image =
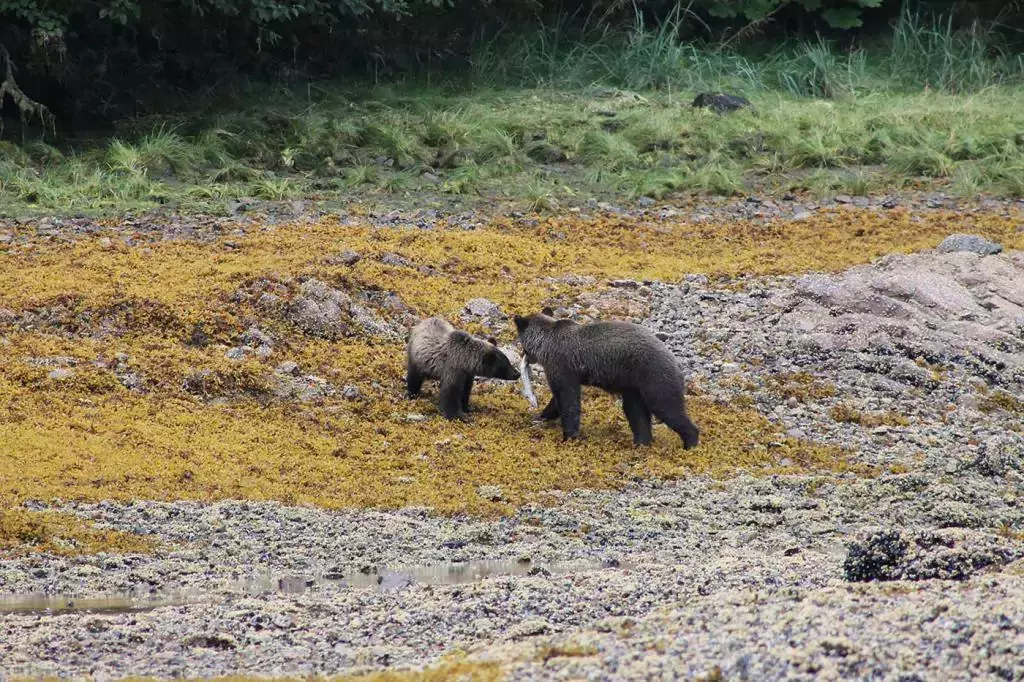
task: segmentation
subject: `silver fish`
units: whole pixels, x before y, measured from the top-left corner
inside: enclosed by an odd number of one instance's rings
[[[538,406],[538,401],[533,389],[530,374],[529,364],[527,362],[526,355],[524,354],[519,365],[519,369],[521,376],[521,391],[523,395],[529,402],[531,408],[536,409]]]

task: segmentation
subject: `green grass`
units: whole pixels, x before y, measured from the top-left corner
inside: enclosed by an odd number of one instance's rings
[[[638,23],[623,34],[572,31],[567,22],[481,43],[458,86],[410,83],[369,88],[320,83],[295,90],[254,86],[232,99],[175,116],[123,122],[114,139],[75,149],[36,141],[20,146],[0,142],[0,212],[105,211],[167,204],[215,207],[237,198],[328,200],[353,196],[434,194],[519,200],[530,209],[547,210],[596,195],[664,197],[676,192],[741,193],[749,191],[800,190],[861,195],[896,186],[929,183],[969,195],[985,192],[1024,196],[1024,58],[994,44],[991,31],[955,31],[948,22],[907,12],[886,40],[847,51],[820,39],[757,53],[680,42],[675,36],[682,14],[657,27]],[[722,89],[743,92],[755,108],[725,116],[689,107],[695,92]]]

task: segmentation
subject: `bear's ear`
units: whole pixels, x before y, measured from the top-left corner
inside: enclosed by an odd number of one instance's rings
[[[498,343],[495,337],[488,337],[487,340],[491,345],[497,347]]]
[[[516,315],[514,317],[514,321],[518,332],[523,332],[527,328],[529,320],[526,318]]]
[[[466,344],[472,340],[472,336],[465,332],[461,330],[457,330],[452,332],[449,338],[453,343],[460,344]]]
[[[542,310],[542,314],[549,317],[553,317],[554,313],[551,307],[544,307]]]

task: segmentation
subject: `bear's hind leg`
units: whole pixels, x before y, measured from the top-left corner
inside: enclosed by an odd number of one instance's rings
[[[699,429],[690,419],[687,414],[681,388],[673,385],[661,384],[652,387],[644,392],[643,399],[650,411],[664,423],[679,435],[683,442],[684,449],[690,449],[696,447],[699,442]]]
[[[622,404],[625,415],[632,431],[634,445],[649,445],[653,440],[651,425],[651,414],[639,393],[635,391],[627,391],[622,394]]]

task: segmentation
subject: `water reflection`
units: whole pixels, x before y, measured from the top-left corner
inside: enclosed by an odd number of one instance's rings
[[[334,569],[309,575],[283,575],[267,571],[246,579],[228,582],[218,589],[165,591],[158,593],[140,590],[81,599],[68,595],[29,594],[0,596],[0,613],[41,613],[54,614],[68,612],[120,613],[196,603],[207,603],[240,596],[255,596],[271,593],[297,595],[318,587],[337,586],[358,589],[373,589],[384,592],[400,590],[417,583],[436,586],[470,583],[497,576],[564,575],[620,566],[617,561],[585,561],[559,562],[542,566],[527,561],[505,560],[479,560],[475,561],[393,567],[367,567],[345,571]]]

